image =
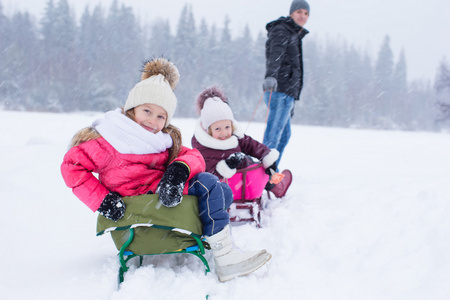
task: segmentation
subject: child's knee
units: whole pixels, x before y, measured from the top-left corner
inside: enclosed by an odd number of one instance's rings
[[[218,183],[216,182],[219,182],[219,178],[213,174],[212,173],[202,172],[197,175],[197,180],[198,180],[204,184],[210,186],[211,186]]]
[[[231,205],[233,201],[233,193],[231,189],[227,183],[221,182],[221,184],[224,196],[225,202],[226,209],[227,207],[228,209]]]

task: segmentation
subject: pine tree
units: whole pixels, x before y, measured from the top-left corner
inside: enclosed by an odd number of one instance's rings
[[[390,114],[392,119],[400,128],[407,128],[410,121],[413,116],[409,102],[407,83],[407,77],[406,60],[404,51],[402,50],[398,61],[395,66],[393,74],[392,83],[392,100],[393,104],[391,108]]]
[[[62,109],[59,101],[57,92],[55,91],[57,74],[57,67],[58,63],[56,60],[57,56],[56,49],[56,31],[54,25],[56,22],[56,14],[53,0],[48,0],[44,11],[44,15],[41,21],[41,33],[42,37],[40,49],[41,49],[39,73],[41,74],[42,82],[41,87],[43,87],[36,100],[40,106],[44,107],[48,110],[60,110]]]
[[[173,56],[173,35],[172,37],[169,21],[167,20],[158,19],[152,23],[150,35],[148,45],[148,51],[145,52],[151,54],[150,56],[155,57],[163,56],[169,59]]]
[[[214,57],[215,46],[210,44],[211,42],[211,34],[205,19],[202,19],[199,27],[197,41],[197,50],[198,58],[196,64],[197,71],[197,75],[196,82],[200,85],[200,89],[206,88],[214,83],[215,76],[215,72],[213,71]],[[201,93],[198,90],[197,93]]]
[[[438,121],[442,122],[443,121],[450,121],[450,68],[448,64],[444,58],[440,64],[438,73],[436,77],[435,88],[441,98],[438,102],[438,105],[441,116],[439,117]]]
[[[217,37],[218,37],[217,30],[215,24],[213,24],[205,41],[206,47],[203,51],[208,53],[205,53],[204,60],[205,68],[203,68],[204,74],[201,80],[201,87],[204,88],[213,84],[219,85],[223,87],[223,82],[219,79],[220,73],[221,47]]]
[[[251,105],[252,109],[252,116],[255,112],[254,121],[264,121],[267,114],[267,107],[263,103],[262,99],[263,95],[262,83],[264,79],[265,75],[265,46],[266,38],[264,34],[260,32],[257,37],[254,43],[254,47],[252,53],[252,67],[253,71],[252,75],[252,83],[254,94],[253,99],[250,100]]]
[[[3,13],[3,6],[1,2],[0,3],[0,53],[1,53],[7,48],[9,44],[12,39],[12,37],[10,33],[10,26],[9,21],[5,15]]]
[[[80,76],[78,92],[80,96],[78,109],[106,111],[115,107],[119,102],[115,96],[114,84],[105,80],[104,67],[107,63],[105,57],[108,50],[105,39],[106,34],[105,25],[105,20],[102,7],[98,4],[93,10],[91,15],[86,5],[86,7],[80,21],[80,27],[79,46],[82,57],[80,60]]]
[[[218,74],[218,78],[225,88],[231,90],[232,85],[231,82],[233,75],[232,67],[231,62],[233,58],[234,52],[233,54],[234,47],[233,47],[231,35],[229,26],[230,20],[228,16],[225,16],[224,22],[224,26],[221,33],[219,41],[220,46],[218,49],[218,67],[220,71]]]
[[[450,92],[450,68],[444,57],[441,62],[439,66],[438,75],[437,73],[435,84],[435,89],[439,92],[446,92],[444,91]]]
[[[392,121],[390,118],[390,112],[392,109],[392,80],[394,64],[392,51],[390,47],[390,40],[389,36],[386,36],[379,52],[375,67],[375,76],[374,80],[375,88],[375,93],[377,100],[376,114],[378,126],[384,128],[388,128],[392,126]]]
[[[255,120],[264,121],[268,110],[262,102],[263,93],[262,84],[265,73],[265,40],[260,32],[255,40],[250,43],[250,50],[248,55],[249,65],[248,63],[249,69],[247,83],[247,95],[248,99],[247,101],[248,111],[244,118],[248,119],[253,116]],[[261,105],[257,104],[261,102]],[[260,113],[262,109],[263,113]]]
[[[103,68],[103,79],[105,83],[110,84],[114,86],[114,94],[118,101],[115,106],[121,105],[127,97],[130,90],[140,79],[140,68],[145,58],[143,52],[145,44],[142,39],[140,27],[135,18],[131,8],[123,5],[119,8],[117,0],[114,0],[111,5],[109,11],[105,24],[105,45],[106,49],[103,53],[105,61]]]
[[[361,63],[361,69],[360,73],[361,81],[362,86],[360,91],[361,113],[360,115],[356,117],[357,121],[356,125],[361,127],[368,128],[374,127],[374,116],[376,104],[376,99],[373,94],[374,86],[373,80],[374,76],[373,74],[374,72],[370,56],[366,53],[362,54]]]
[[[74,15],[71,11],[67,0],[60,0],[55,11],[56,21],[54,25],[56,62],[56,70],[58,85],[54,87],[57,91],[58,99],[61,103],[63,111],[71,111],[79,107],[79,102],[80,94],[78,90],[79,86],[79,79],[78,74],[80,74],[79,63],[79,50],[77,42],[77,27]]]
[[[343,82],[343,96],[345,99],[345,111],[343,115],[345,119],[341,122],[347,127],[360,121],[361,121],[359,117],[362,115],[362,108],[361,93],[367,86],[367,82],[364,82],[364,77],[361,76],[363,68],[362,56],[360,55],[353,45],[344,53],[344,60],[343,77],[346,78]]]
[[[197,61],[199,57],[197,50],[197,35],[194,17],[192,11],[192,6],[185,4],[181,13],[177,27],[176,38],[174,45],[174,60],[183,79],[178,85],[176,92],[183,101],[178,102],[179,111],[183,111],[188,116],[195,116],[195,106],[193,105],[195,97],[201,88],[197,80],[199,73],[197,73]]]
[[[35,89],[39,86],[39,75],[36,71],[39,60],[29,58],[38,58],[39,54],[37,48],[38,42],[29,13],[24,13],[18,12],[11,18],[11,34],[14,38],[7,51],[9,52],[9,67],[5,71],[9,73],[8,77],[18,88],[13,101],[14,105],[18,105],[22,109],[43,109],[40,107],[36,107],[34,101],[33,97]]]
[[[80,43],[79,47],[80,47],[87,62],[89,68],[100,66],[107,62],[104,59],[104,54],[107,49],[105,42],[105,36],[106,32],[105,27],[105,22],[103,10],[101,6],[97,5],[93,10],[91,15],[86,5],[86,7],[80,21],[80,38],[79,36]]]
[[[339,126],[341,116],[339,112],[341,105],[340,103],[342,98],[341,88],[340,84],[343,79],[342,73],[343,61],[343,50],[337,41],[327,41],[322,58],[321,81],[322,86],[319,92],[318,101],[315,105],[319,113],[317,116],[323,126]]]
[[[244,120],[250,118],[249,112],[253,111],[253,105],[252,100],[255,88],[253,83],[254,75],[252,61],[253,51],[254,44],[248,26],[245,26],[243,36],[237,38],[232,42],[233,46],[232,45],[233,54],[230,60],[232,77],[230,77],[232,89],[228,91],[230,101],[230,105],[233,110],[235,118]]]
[[[42,63],[40,73],[48,75],[47,82],[42,83],[47,87],[47,93],[43,94],[41,101],[43,106],[52,111],[73,110],[77,105],[77,100],[79,96],[75,91],[77,84],[76,74],[78,74],[78,59],[76,39],[77,35],[76,23],[69,7],[67,0],[60,0],[55,8],[52,0],[48,0],[44,17],[41,22],[42,26],[41,32],[43,37],[42,44]]]
[[[11,31],[11,27],[8,19],[3,13],[3,6],[0,1],[0,69],[2,70],[0,73],[0,108],[7,108],[11,109],[14,102],[12,101],[13,97],[17,90],[17,88],[11,79],[11,75],[9,67],[11,63],[11,59],[9,57],[11,54],[11,50],[10,50],[13,39]]]

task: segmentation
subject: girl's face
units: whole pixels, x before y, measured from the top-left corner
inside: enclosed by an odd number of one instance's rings
[[[222,120],[214,123],[209,127],[210,133],[212,137],[221,140],[225,140],[231,137],[232,133],[232,121],[230,120]]]
[[[294,21],[296,24],[303,27],[308,20],[309,16],[309,14],[307,10],[303,9],[299,9],[299,10],[294,11],[290,16]]]
[[[134,108],[134,112],[135,120],[139,125],[148,131],[156,134],[164,128],[167,118],[167,113],[161,106],[154,104],[143,104]]]

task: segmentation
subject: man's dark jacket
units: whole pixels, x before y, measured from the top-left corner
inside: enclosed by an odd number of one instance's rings
[[[301,90],[303,85],[303,70],[302,47],[302,38],[309,32],[302,27],[296,24],[292,18],[288,17],[280,17],[280,18],[267,24],[266,28],[268,32],[268,39],[266,43],[266,71],[265,78],[270,76],[276,78],[278,85],[277,91],[293,97],[297,100],[299,99]]]

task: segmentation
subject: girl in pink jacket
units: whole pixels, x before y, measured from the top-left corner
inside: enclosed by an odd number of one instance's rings
[[[146,62],[140,81],[130,92],[123,109],[107,112],[104,118],[95,121],[92,126],[81,130],[75,136],[61,166],[61,172],[67,186],[72,189],[74,194],[91,209],[112,220],[116,221],[122,218],[126,209],[122,197],[154,193],[158,193],[160,202],[167,207],[173,207],[181,203],[183,194],[196,195],[199,202],[199,212],[203,225],[203,234],[213,250],[216,266],[216,271],[221,281],[226,281],[238,276],[249,274],[267,262],[271,256],[266,250],[244,252],[234,248],[230,231],[228,209],[233,200],[231,190],[227,185],[220,182],[216,176],[205,172],[205,163],[199,151],[182,146],[181,132],[170,123],[178,101],[173,91],[179,80],[179,73],[174,64],[163,58],[159,58]],[[93,173],[99,174],[97,178]]]

